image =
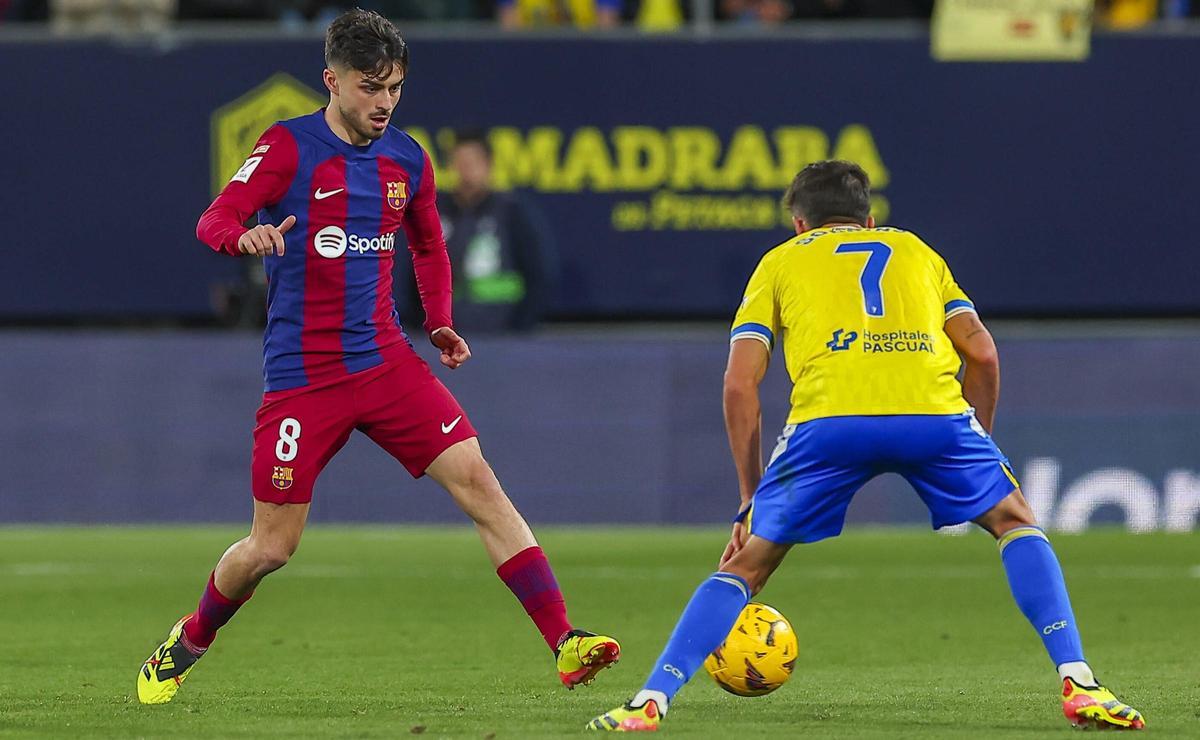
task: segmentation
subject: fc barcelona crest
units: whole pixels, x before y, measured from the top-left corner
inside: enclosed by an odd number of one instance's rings
[[[273,471],[272,482],[275,487],[280,490],[285,490],[291,487],[293,483],[293,467],[274,466]]]
[[[403,208],[408,198],[406,183],[402,181],[398,182],[387,182],[387,203],[394,209],[399,210]]]

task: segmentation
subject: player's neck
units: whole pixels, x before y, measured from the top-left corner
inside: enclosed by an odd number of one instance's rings
[[[865,227],[860,224],[851,222],[830,222],[809,230],[836,228],[847,228],[862,229]]]
[[[343,141],[353,146],[364,146],[372,142],[367,137],[356,137],[356,135],[350,127],[346,125],[340,114],[336,111],[333,105],[330,105],[325,108],[324,117],[327,125],[333,134]]]

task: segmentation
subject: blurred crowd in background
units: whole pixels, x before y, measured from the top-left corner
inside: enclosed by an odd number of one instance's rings
[[[410,21],[493,22],[506,29],[561,27],[600,29],[627,26],[653,31],[668,31],[685,26],[701,13],[722,24],[766,26],[804,20],[929,18],[936,0],[361,0],[341,2],[330,0],[0,0],[0,22],[48,22],[61,31],[156,30],[176,21],[231,20],[275,21],[291,27],[323,26],[340,11],[355,6],[375,10],[391,18]],[[1136,28],[1161,19],[1200,16],[1200,3],[1195,0],[1096,0],[1096,20],[1102,26],[1118,29]]]

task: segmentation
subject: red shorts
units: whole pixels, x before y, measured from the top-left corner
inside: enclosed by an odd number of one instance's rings
[[[349,376],[331,385],[308,389],[266,393],[256,418],[252,464],[252,491],[255,499],[276,504],[310,502],[315,481],[328,462],[344,446],[353,430],[360,430],[404,465],[413,478],[422,476],[429,465],[448,447],[477,435],[459,404],[418,355],[414,354]]]

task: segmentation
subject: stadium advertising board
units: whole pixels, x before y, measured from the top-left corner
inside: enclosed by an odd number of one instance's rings
[[[1024,61],[1047,60],[1078,61],[1088,56],[1094,0],[1011,0],[996,2],[992,0],[938,0],[935,5],[931,28],[932,52],[935,58],[946,61]]]
[[[759,255],[789,235],[778,199],[796,168],[823,156],[860,161],[875,181],[874,213],[880,221],[914,230],[946,254],[961,284],[989,316],[1047,313],[1195,313],[1200,305],[1187,271],[1176,269],[1171,249],[1190,238],[1180,218],[1141,218],[1132,237],[1117,214],[1183,213],[1193,167],[1168,165],[1194,149],[1181,122],[1200,116],[1190,74],[1200,39],[1186,36],[1097,37],[1090,58],[1080,63],[939,64],[929,57],[928,38],[707,40],[553,39],[411,39],[413,65],[395,121],[423,140],[436,161],[441,187],[454,187],[445,163],[457,127],[482,128],[496,151],[496,186],[520,190],[540,207],[556,241],[562,267],[551,309],[560,316],[729,316]],[[218,186],[248,154],[253,140],[273,119],[308,111],[323,99],[319,39],[187,41],[163,47],[113,46],[97,41],[0,44],[0,64],[81,79],[62,116],[48,122],[37,75],[14,74],[14,98],[28,101],[5,118],[13,140],[55,140],[55,147],[18,147],[10,153],[0,199],[23,203],[11,227],[31,240],[0,276],[0,312],[7,315],[92,314],[206,315],[211,283],[237,275],[236,261],[210,254],[192,238],[194,222]],[[72,218],[60,217],[63,174],[93,184],[86,198],[71,198]],[[42,254],[71,252],[50,269]],[[1173,101],[1174,115],[1159,115],[1163,99]],[[1130,259],[1137,259],[1138,281],[1128,280]]]

